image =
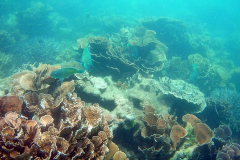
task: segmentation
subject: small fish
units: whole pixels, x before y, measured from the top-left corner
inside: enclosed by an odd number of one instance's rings
[[[74,68],[60,68],[62,69],[55,70],[49,75],[53,78],[54,78],[60,79],[61,85],[63,81],[63,80],[73,74],[78,73],[84,73],[85,71],[86,70],[81,70]]]
[[[128,52],[132,55],[130,56],[132,56],[137,59],[139,57],[138,50],[136,46],[132,46],[129,42],[127,45]]]
[[[82,54],[82,57],[80,62],[87,71],[89,71],[93,68],[93,64],[91,55],[88,47],[90,45],[88,44],[86,48],[84,50]]]
[[[192,67],[193,68],[192,73],[190,78],[193,83],[197,83],[196,82],[198,78],[198,75],[197,64],[193,64]]]

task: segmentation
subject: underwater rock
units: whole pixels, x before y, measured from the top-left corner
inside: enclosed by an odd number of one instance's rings
[[[205,98],[203,93],[199,91],[199,90],[196,86],[187,83],[182,80],[172,80],[167,77],[162,77],[164,78],[159,78],[159,84],[156,84],[156,88],[160,90],[164,95],[168,95],[174,97],[176,102],[177,101],[182,105],[177,107],[179,107],[186,112],[191,113],[195,113],[203,111],[206,106]]]

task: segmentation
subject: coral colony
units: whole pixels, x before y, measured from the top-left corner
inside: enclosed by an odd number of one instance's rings
[[[92,19],[94,15],[87,11],[82,11],[85,19],[83,24],[78,22],[81,17],[73,18],[76,25],[81,25],[83,30],[79,31],[79,27],[65,28],[70,22],[59,14],[53,14],[53,8],[40,2],[32,2],[29,8],[24,11],[20,11],[15,14],[14,34],[7,30],[0,30],[0,149],[0,159],[51,160],[166,160],[237,160],[240,156],[240,103],[239,86],[240,68],[235,66],[233,60],[226,60],[228,53],[214,49],[213,39],[203,32],[194,32],[194,26],[188,25],[184,21],[168,18],[138,19],[137,24],[122,17],[105,17]],[[74,42],[65,49],[64,37],[75,38]],[[16,73],[12,72],[20,67]],[[92,26],[87,28],[82,25]]]

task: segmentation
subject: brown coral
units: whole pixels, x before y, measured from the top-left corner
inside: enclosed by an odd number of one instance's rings
[[[4,116],[7,112],[12,111],[14,111],[18,113],[21,113],[23,105],[23,101],[22,98],[21,98],[17,96],[3,96],[5,97],[1,97],[0,100],[0,108],[1,116]]]
[[[187,114],[183,116],[182,119],[183,121],[191,123],[192,126],[194,127],[197,123],[201,123],[201,120],[196,117],[195,115],[191,114]]]
[[[105,154],[105,156],[104,160],[110,160],[114,155],[118,150],[119,152],[119,149],[117,145],[111,141],[108,143],[109,152]]]
[[[188,134],[187,133],[186,129],[178,125],[174,125],[171,129],[170,136],[171,139],[173,144],[174,144],[175,147],[177,144],[178,143],[182,140],[180,139],[184,137]]]
[[[199,145],[203,145],[203,144],[211,142],[212,138],[214,137],[214,133],[206,124],[202,123],[197,123],[194,128],[194,133],[196,140]]]
[[[49,84],[55,80],[55,79],[50,76],[50,75],[54,70],[59,69],[62,67],[57,65],[53,66],[45,64],[41,64],[38,68],[33,68],[33,71],[24,71],[16,74],[11,77],[11,81],[12,89],[13,94],[17,95],[22,96],[28,91],[37,91],[43,93],[48,93],[48,90],[50,86]]]
[[[113,160],[127,160],[128,159],[125,153],[121,151],[119,151],[115,153],[113,157]]]
[[[147,125],[152,126],[156,123],[158,119],[157,115],[154,114],[150,112],[148,114],[147,112],[144,116],[143,121],[147,123]]]
[[[68,82],[63,82],[59,88],[59,89],[61,96],[65,96],[69,93],[73,93],[75,89],[75,84],[73,79],[72,81]]]

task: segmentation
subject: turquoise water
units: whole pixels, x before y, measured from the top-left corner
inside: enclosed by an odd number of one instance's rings
[[[234,0],[229,1],[217,0],[116,0],[44,0],[40,1],[6,0],[0,0],[0,80],[27,69],[31,70],[40,64],[61,65],[65,67],[73,67],[79,69],[87,68],[81,65],[80,61],[84,50],[88,44],[91,55],[88,59],[91,66],[88,70],[90,76],[101,77],[111,76],[116,86],[120,84],[122,88],[129,89],[134,86],[124,86],[131,81],[136,73],[140,75],[138,80],[143,77],[155,80],[165,76],[175,80],[182,80],[195,86],[204,94],[206,99],[216,105],[214,109],[210,107],[201,114],[197,115],[213,129],[222,124],[226,124],[231,127],[235,136],[239,141],[239,133],[240,123],[238,119],[239,115],[240,103],[239,99],[240,85],[239,81],[240,77],[240,1]],[[115,141],[126,147],[128,142],[121,139],[122,131],[118,131]],[[131,139],[133,134],[133,130],[123,132]],[[182,116],[184,111],[177,113],[171,110],[171,114]],[[83,98],[91,100],[86,93]],[[139,106],[141,102],[133,102],[133,104]],[[134,121],[133,129],[139,123]],[[217,122],[210,119],[212,114]],[[136,142],[129,142],[133,146]],[[161,91],[157,90],[155,96]],[[137,153],[136,149],[132,150]]]

